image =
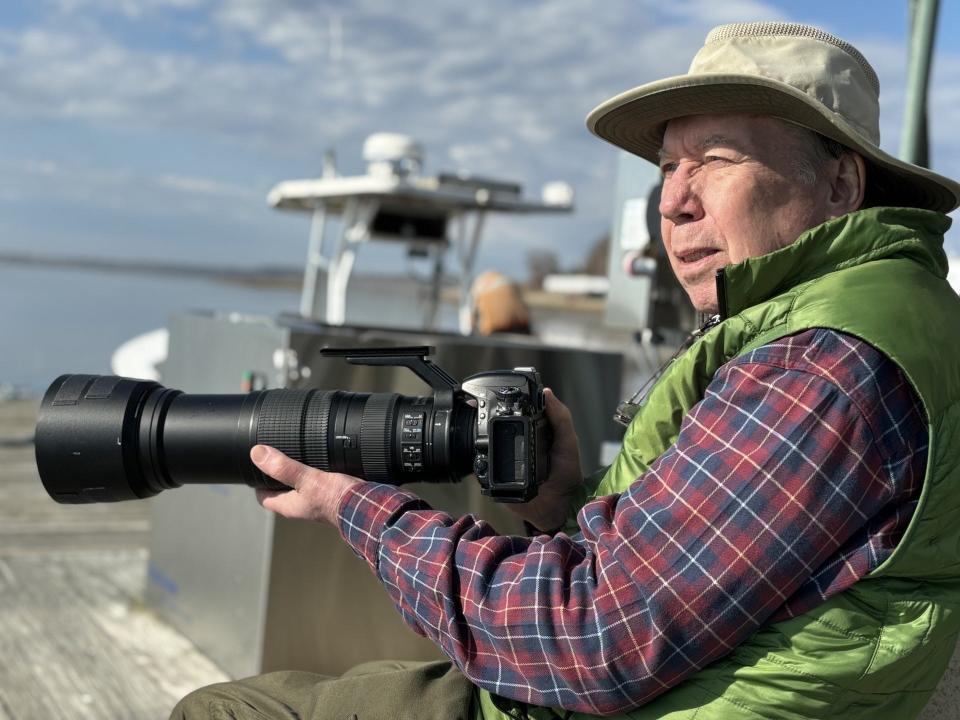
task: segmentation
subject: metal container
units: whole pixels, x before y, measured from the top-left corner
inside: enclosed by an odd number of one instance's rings
[[[179,488],[150,499],[152,524],[146,602],[234,677],[281,669],[297,669],[335,675],[363,661],[378,659],[429,659],[439,657],[439,650],[405,626],[381,585],[331,527],[282,519],[261,509],[247,486],[210,485]],[[430,390],[407,369],[352,366],[340,360],[320,358],[317,351],[324,346],[435,345],[434,361],[457,379],[485,370],[534,365],[543,379],[571,409],[577,424],[585,472],[597,466],[602,442],[617,439],[618,432],[609,415],[620,397],[621,357],[617,354],[541,346],[532,341],[328,327],[292,318],[263,318],[186,314],[171,319],[168,359],[161,368],[163,384],[189,392],[238,393],[252,383],[256,387],[304,387],[426,395]],[[437,508],[458,515],[472,513],[491,522],[502,533],[523,534],[522,524],[512,513],[481,496],[478,484],[470,478],[459,484],[407,486]]]

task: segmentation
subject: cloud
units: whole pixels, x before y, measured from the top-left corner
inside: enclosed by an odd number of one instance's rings
[[[960,55],[943,55],[938,57],[933,68],[930,98],[930,113],[931,133],[936,143],[934,158],[935,169],[939,169],[955,178],[960,178],[960,137],[955,130],[960,126]]]
[[[197,9],[207,4],[209,0],[56,0],[53,4],[59,13],[66,15],[72,15],[93,10],[105,11],[113,13],[118,12],[129,18],[139,18],[145,15],[171,9],[180,10]]]
[[[707,30],[719,24],[734,22],[769,20],[786,20],[790,19],[784,11],[767,3],[750,0],[728,0],[722,3],[718,3],[711,0],[675,0],[664,8],[665,13],[686,25],[702,26]],[[702,41],[703,37],[697,40]]]
[[[683,73],[711,25],[747,18],[786,19],[787,14],[766,2],[683,0],[664,5],[653,0],[608,0],[602,7],[576,0],[529,3],[495,0],[483,3],[416,2],[415,7],[378,0],[314,3],[295,0],[57,0],[24,29],[0,31],[0,123],[45,122],[136,134],[146,142],[139,163],[155,167],[130,172],[154,191],[190,193],[240,204],[244,181],[230,179],[228,154],[272,159],[263,172],[278,179],[318,166],[323,149],[336,147],[344,171],[360,171],[359,150],[366,135],[381,130],[408,132],[426,144],[428,171],[450,168],[524,181],[535,196],[541,183],[560,178],[572,182],[577,190],[577,215],[567,223],[524,223],[534,242],[549,243],[575,261],[610,222],[614,151],[588,134],[582,120],[593,106],[616,93],[658,77]],[[960,175],[960,141],[950,133],[960,122],[960,57],[940,54],[936,62],[931,115],[937,168],[948,174]],[[895,151],[898,143],[906,55],[902,45],[858,36],[827,26],[859,45],[877,66],[883,83],[883,147]],[[170,142],[207,149],[203,159],[210,167],[175,167],[159,159]],[[1,183],[13,194],[15,182]],[[163,43],[153,30],[164,28]]]
[[[29,197],[45,202],[65,200],[88,207],[123,208],[140,205],[153,207],[151,213],[169,213],[171,207],[179,212],[194,212],[209,213],[211,209],[222,210],[233,205],[224,205],[223,201],[241,200],[251,211],[259,212],[262,208],[265,194],[261,189],[200,177],[171,174],[154,175],[123,168],[93,168],[83,165],[46,159],[29,158],[21,161],[0,160],[0,188],[6,187],[5,178],[16,178],[16,183],[5,189],[7,197]]]
[[[157,180],[158,185],[192,195],[231,197],[238,197],[250,200],[255,195],[250,188],[217,181],[206,178],[193,177],[178,175],[161,175]]]

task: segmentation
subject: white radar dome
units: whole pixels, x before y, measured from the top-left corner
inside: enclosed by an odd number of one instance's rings
[[[368,173],[373,174],[387,174],[400,175],[417,174],[422,167],[424,156],[423,146],[413,138],[407,135],[383,132],[371,135],[365,141],[363,147],[363,159],[368,163]]]

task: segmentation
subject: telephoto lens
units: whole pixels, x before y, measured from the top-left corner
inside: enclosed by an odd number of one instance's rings
[[[418,481],[441,482],[457,481],[471,472],[477,410],[464,402],[439,408],[432,397],[415,397],[389,393],[358,393],[336,390],[266,390],[234,395],[187,394],[153,382],[120,377],[74,374],[58,377],[43,396],[35,436],[36,461],[41,479],[49,495],[59,503],[111,502],[149,497],[184,484],[225,483],[284,490],[289,488],[261,473],[249,459],[249,451],[255,444],[267,444],[312,467],[395,485]]]

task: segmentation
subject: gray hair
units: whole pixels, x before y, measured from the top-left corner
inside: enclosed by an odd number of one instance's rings
[[[797,151],[791,163],[796,179],[803,184],[810,186],[815,184],[824,165],[829,160],[841,158],[844,154],[852,152],[842,144],[807,128],[784,121],[785,127],[796,142]]]

